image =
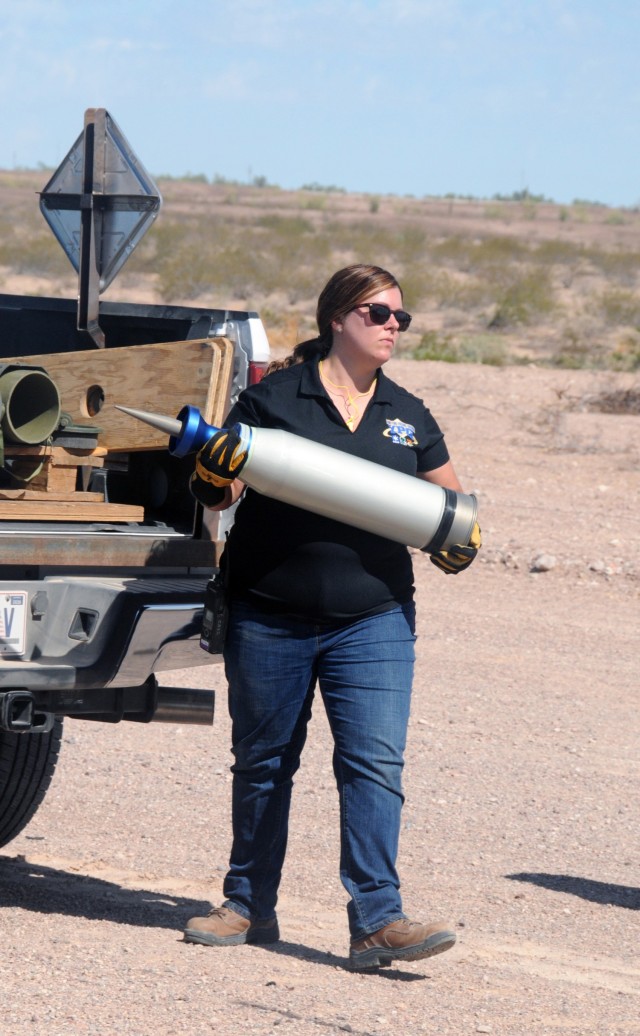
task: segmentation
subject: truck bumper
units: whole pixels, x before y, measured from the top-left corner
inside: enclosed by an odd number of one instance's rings
[[[197,691],[158,687],[156,673],[220,662],[220,657],[207,654],[198,646],[207,577],[108,578],[104,577],[71,577],[64,575],[20,584],[0,582],[0,601],[26,595],[23,614],[12,616],[13,634],[19,633],[13,623],[25,623],[17,644],[23,648],[20,655],[13,653],[13,645],[0,642],[0,695],[14,690],[31,694],[37,712],[115,719],[118,712],[134,712],[139,714],[119,718],[152,718],[183,721],[191,711],[198,722],[207,722],[208,703]],[[147,716],[152,698],[154,716]],[[102,692],[106,689],[113,693],[105,697]]]

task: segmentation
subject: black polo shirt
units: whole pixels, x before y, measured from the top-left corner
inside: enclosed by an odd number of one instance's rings
[[[411,558],[407,548],[395,542],[272,499],[248,488],[239,504],[225,552],[232,594],[265,610],[289,614],[314,621],[350,621],[386,610],[411,599],[414,591]],[[379,369],[376,388],[356,430],[351,433],[320,382],[317,362],[311,361],[279,370],[265,377],[261,382],[244,390],[225,421],[227,426],[240,422],[250,426],[282,429],[376,463],[413,475],[440,467],[450,459],[441,429],[421,400],[390,380]]]

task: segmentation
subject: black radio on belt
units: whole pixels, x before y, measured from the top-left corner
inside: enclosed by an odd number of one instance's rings
[[[212,654],[218,654],[222,652],[224,646],[228,621],[228,608],[225,585],[222,577],[219,572],[207,584],[204,601],[204,609],[200,641],[201,648]]]

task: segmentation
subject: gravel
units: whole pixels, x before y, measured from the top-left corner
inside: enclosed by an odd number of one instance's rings
[[[640,907],[638,650],[637,646],[640,539],[638,533],[639,445],[637,415],[580,413],[579,400],[633,388],[632,375],[422,364],[400,359],[391,362],[389,372],[426,399],[445,429],[464,487],[478,495],[484,546],[476,565],[457,578],[446,577],[415,552],[419,627],[417,675],[407,758],[400,868],[407,914],[419,918],[452,921],[459,936],[455,949],[441,956],[360,976],[347,971],[346,897],[337,877],[338,825],[329,731],[318,701],[295,789],[290,842],[279,907],[282,941],[275,946],[216,949],[184,944],[181,933],[186,920],[219,900],[230,844],[229,726],[221,666],[209,666],[165,676],[166,682],[217,689],[214,727],[66,722],[61,760],[49,794],[30,826],[0,853],[2,1036],[269,1034],[491,1033],[497,1036],[636,1036],[640,1029],[639,911]]]

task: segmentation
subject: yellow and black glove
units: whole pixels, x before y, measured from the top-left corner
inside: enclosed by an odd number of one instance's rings
[[[199,451],[196,458],[195,470],[191,476],[189,483],[190,492],[198,502],[207,507],[214,507],[224,501],[226,487],[232,483],[244,465],[247,455],[241,444],[241,438],[236,427],[219,429]]]
[[[480,526],[475,522],[469,541],[467,545],[455,544],[445,551],[441,551],[429,556],[434,565],[447,574],[456,574],[468,568],[474,560],[482,544]]]
[[[236,427],[219,429],[199,451],[196,458],[195,473],[199,479],[216,487],[224,487],[230,484],[240,473],[247,458],[247,451],[242,446],[241,437]]]
[[[213,507],[219,504],[225,499],[226,486],[216,486],[209,482],[204,482],[194,470],[190,478],[189,485],[189,489],[193,497],[200,503],[206,507]]]

